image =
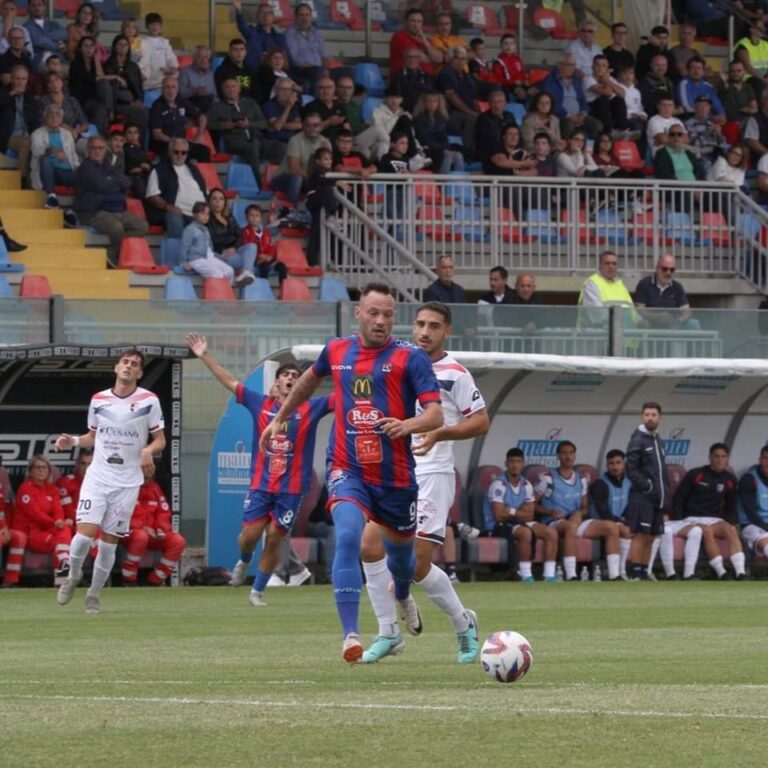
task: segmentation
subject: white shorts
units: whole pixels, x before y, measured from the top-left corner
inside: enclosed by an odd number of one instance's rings
[[[584,536],[584,535],[590,526],[594,519],[590,518],[591,519],[584,520],[578,527],[576,532],[577,536]]]
[[[762,552],[757,550],[758,543],[762,540],[768,540],[768,531],[765,530],[754,524],[750,524],[743,527],[741,533],[742,538],[747,548],[751,548],[756,554],[762,554]]]
[[[444,542],[446,525],[449,513],[455,497],[455,475],[431,473],[417,476],[418,487],[417,516],[417,537],[439,544]]]
[[[140,486],[109,486],[97,481],[90,481],[87,473],[80,491],[76,519],[77,523],[91,524],[99,526],[102,532],[120,537],[127,536],[130,532],[130,520],[137,502]]]

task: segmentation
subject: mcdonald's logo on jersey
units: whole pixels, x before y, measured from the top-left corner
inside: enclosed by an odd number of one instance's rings
[[[356,398],[368,398],[372,397],[373,391],[373,378],[369,376],[360,376],[353,379],[352,390],[353,396]]]

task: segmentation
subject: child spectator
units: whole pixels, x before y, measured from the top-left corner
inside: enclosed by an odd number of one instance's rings
[[[468,70],[471,75],[480,80],[484,80],[490,82],[495,82],[493,74],[493,61],[486,58],[486,48],[484,39],[477,37],[471,39],[469,43],[469,57]]]
[[[142,39],[139,33],[139,29],[138,24],[135,18],[130,17],[122,21],[121,28],[121,35],[127,38],[130,44],[130,52],[132,61],[140,65],[142,53]]]
[[[121,173],[125,173],[125,156],[124,152],[125,138],[123,131],[116,129],[111,131],[108,139],[107,164],[113,167]]]
[[[318,266],[320,262],[320,240],[321,210],[325,211],[326,221],[334,227],[338,225],[336,217],[339,206],[333,187],[337,187],[346,193],[351,192],[351,186],[346,182],[340,180],[336,181],[327,178],[327,173],[332,169],[332,151],[327,148],[320,148],[315,153],[310,166],[308,178],[308,189],[306,201],[306,208],[313,215],[307,245],[307,261],[310,266]]]
[[[523,62],[517,53],[516,37],[512,34],[504,34],[501,39],[501,51],[498,58],[493,61],[492,68],[493,78],[496,83],[503,88],[508,98],[513,97],[520,102],[525,102],[530,86]]]
[[[245,245],[251,243],[256,245],[257,251],[255,270],[257,276],[266,279],[272,274],[276,274],[281,284],[287,275],[286,265],[276,260],[275,250],[272,244],[271,234],[268,228],[262,226],[263,213],[261,208],[255,204],[247,206],[245,213],[247,224],[242,233],[242,240]]]
[[[167,38],[162,37],[163,19],[159,13],[148,13],[145,18],[145,23],[147,34],[142,41],[142,51],[140,59],[140,65],[144,79],[144,88],[149,89],[155,89],[160,88],[164,77],[168,75],[176,75],[178,71],[178,60]]]
[[[630,127],[630,134],[626,137],[636,141],[644,136],[648,117],[642,102],[642,95],[636,85],[634,67],[624,67],[619,70],[617,81],[624,89],[624,100],[626,104],[627,121]]]
[[[334,149],[332,163],[333,171],[358,175],[362,178],[366,178],[378,170],[375,164],[368,161],[362,153],[353,150],[354,142],[354,133],[348,129],[341,129],[334,140]]]
[[[125,172],[131,181],[131,185],[134,195],[140,199],[144,199],[146,191],[147,180],[152,168],[147,154],[142,145],[139,126],[133,124],[126,124],[124,131],[125,142],[123,149]]]

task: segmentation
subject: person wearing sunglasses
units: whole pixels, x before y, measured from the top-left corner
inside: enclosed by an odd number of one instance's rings
[[[688,330],[700,330],[700,323],[692,317],[690,302],[682,285],[674,279],[676,268],[675,258],[670,254],[663,254],[658,260],[654,274],[642,278],[637,284],[634,294],[634,302],[641,315],[652,328],[674,328]],[[652,311],[642,311],[647,309]]]
[[[706,173],[700,160],[697,156],[688,146],[688,137],[682,125],[672,125],[667,134],[667,143],[655,153],[653,166],[655,178],[686,182],[703,181],[706,177]],[[699,202],[700,192],[683,189],[675,189],[666,192],[665,197],[670,210],[691,213]]]

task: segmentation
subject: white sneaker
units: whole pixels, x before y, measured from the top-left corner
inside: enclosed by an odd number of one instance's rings
[[[77,584],[75,580],[66,578],[59,588],[57,594],[57,603],[62,606],[69,603],[74,595]]]
[[[474,527],[463,522],[458,522],[456,526],[460,538],[469,541],[475,541],[480,535],[481,531]]]
[[[284,587],[287,585],[284,579],[276,573],[272,573],[267,583],[267,587],[272,588],[280,587]]]
[[[240,287],[252,284],[255,280],[255,276],[250,270],[244,270],[235,278],[234,282],[237,287]]]
[[[251,591],[249,598],[249,602],[252,606],[257,607],[264,607],[268,605],[263,598],[263,594],[255,591]]]
[[[239,560],[232,570],[232,575],[229,584],[236,587],[242,585],[245,581],[249,564]]]
[[[409,633],[414,636],[420,635],[423,629],[423,625],[418,607],[412,595],[410,595],[404,600],[396,600],[400,617]]]
[[[87,595],[85,599],[85,613],[88,615],[96,615],[100,613],[100,600],[97,596]]]
[[[299,586],[311,579],[312,575],[311,571],[305,567],[302,572],[289,576],[287,584],[289,586]]]

